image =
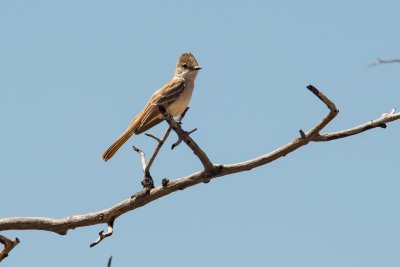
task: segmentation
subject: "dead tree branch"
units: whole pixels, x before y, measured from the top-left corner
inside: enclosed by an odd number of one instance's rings
[[[167,130],[162,139],[160,139],[151,134],[147,133],[145,134],[148,136],[158,141],[158,145],[155,150],[145,170],[145,173],[149,171],[159,151],[165,142],[169,135],[172,129],[170,125]],[[181,123],[184,117],[189,109],[189,107],[187,107],[183,113],[180,116],[177,121],[178,124],[182,124]]]
[[[145,153],[140,149],[134,146],[133,145],[133,150],[140,154],[141,158],[141,160],[144,176],[142,183],[143,187],[149,189],[154,188],[154,182],[152,178],[150,173],[150,169],[161,148],[167,139],[172,129],[170,125],[166,131],[162,139],[160,139],[157,137],[149,133],[145,133],[145,135],[152,138],[158,142],[158,144],[153,153],[148,163],[146,163]],[[178,124],[182,124],[181,123],[184,117],[189,109],[189,107],[188,106],[180,116],[177,121]],[[172,147],[172,148],[177,145],[179,145],[180,138]]]
[[[325,141],[329,141],[333,140],[347,137],[358,134],[371,129],[376,128],[387,128],[387,123],[391,122],[392,121],[400,119],[400,113],[395,113],[395,109],[393,108],[391,112],[387,113],[386,112],[381,115],[381,117],[375,120],[372,120],[364,124],[348,129],[336,132],[320,134],[316,136],[313,140],[313,141],[318,142]]]
[[[300,136],[296,138],[287,144],[271,152],[246,161],[232,164],[214,164],[196,142],[190,137],[188,132],[184,131],[181,127],[180,123],[174,120],[170,114],[162,107],[159,108],[170,126],[164,136],[165,137],[170,129],[174,130],[180,139],[184,141],[193,152],[199,159],[203,166],[203,170],[191,174],[187,176],[171,180],[163,179],[162,185],[154,188],[145,188],[131,197],[107,209],[87,214],[70,216],[65,218],[21,217],[8,218],[0,219],[0,231],[11,230],[39,230],[50,231],[62,235],[67,234],[68,230],[104,223],[108,225],[108,232],[99,232],[99,238],[90,246],[94,246],[106,237],[111,235],[113,231],[113,224],[116,218],[127,212],[131,211],[172,193],[195,185],[201,183],[207,182],[213,179],[231,174],[250,170],[257,167],[265,165],[298,149],[306,145],[311,142],[324,142],[355,135],[374,128],[386,128],[387,123],[400,119],[400,113],[396,113],[394,109],[388,113],[384,113],[380,118],[350,129],[331,133],[320,133],[324,128],[328,124],[337,116],[338,110],[332,101],[312,85],[306,87],[328,107],[329,111],[314,127],[307,131],[300,130]],[[8,253],[19,242],[18,238],[12,241],[0,235],[0,242],[4,244],[4,248],[1,252],[1,256]],[[159,143],[153,155],[154,159],[164,142],[164,138],[159,141],[155,138]],[[147,167],[144,153],[141,152],[144,173]]]
[[[384,60],[383,60],[379,58],[378,57],[376,61],[372,63],[367,65],[367,67],[371,67],[383,64],[389,64],[396,63],[400,63],[400,59]]]
[[[204,169],[207,170],[211,170],[214,166],[206,154],[197,144],[190,136],[189,132],[184,131],[181,127],[179,122],[175,121],[173,118],[166,110],[163,106],[160,106],[160,111],[164,116],[164,117],[172,129],[176,132],[179,137],[179,139],[183,140],[199,159],[203,165]]]
[[[13,240],[11,240],[1,235],[0,236],[0,244],[1,242],[4,246],[2,250],[0,250],[0,262],[5,258],[7,257],[9,253],[15,246],[19,244],[19,242],[20,242],[18,238],[16,238]]]
[[[92,247],[96,245],[101,242],[104,238],[111,236],[113,233],[113,228],[114,220],[108,222],[108,227],[107,232],[101,231],[100,230],[98,239],[91,244],[90,243],[90,247]]]

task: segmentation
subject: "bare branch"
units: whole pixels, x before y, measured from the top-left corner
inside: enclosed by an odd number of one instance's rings
[[[154,182],[152,176],[151,178],[150,169],[161,148],[167,139],[172,129],[170,126],[169,126],[164,135],[162,139],[160,139],[157,137],[149,133],[145,133],[145,135],[154,139],[158,142],[158,144],[153,153],[148,163],[146,165],[145,153],[137,147],[133,146],[133,150],[139,153],[141,157],[142,166],[144,175],[142,182],[143,187],[149,188],[153,188],[154,186]],[[177,121],[180,124],[188,110],[190,110],[188,106],[180,116]]]
[[[153,153],[152,157],[151,157],[147,166],[145,170],[145,173],[149,173],[151,167],[161,148],[167,139],[171,131],[171,127],[168,127],[168,128],[165,133],[162,139],[156,138],[154,135],[153,138],[155,138],[158,142],[158,144]],[[152,136],[151,134],[147,134],[145,135]]]
[[[172,150],[179,145],[180,145],[183,140],[182,138],[178,137],[178,139],[173,145],[172,143],[171,150]],[[192,134],[193,132],[197,131],[197,128],[194,129],[188,132],[188,135]]]
[[[212,163],[204,152],[188,134],[181,127],[179,123],[174,120],[171,115],[164,110],[163,114],[170,126],[178,135],[191,149],[202,162],[204,169],[184,177],[171,180],[164,178],[161,186],[154,188],[147,187],[112,207],[99,211],[82,215],[76,215],[59,219],[54,218],[32,217],[17,217],[0,219],[0,231],[9,230],[40,230],[49,231],[63,235],[67,234],[68,230],[77,228],[106,223],[108,224],[108,232],[99,232],[99,237],[92,245],[98,244],[104,238],[111,235],[113,231],[113,221],[125,213],[141,207],[160,198],[177,191],[220,177],[252,169],[266,164],[286,155],[311,142],[329,141],[354,135],[375,128],[380,127],[385,128],[387,123],[400,119],[400,115],[393,110],[388,113],[384,113],[380,118],[359,126],[342,131],[331,133],[320,134],[320,132],[327,124],[333,120],[338,113],[337,109],[333,102],[312,85],[306,87],[323,102],[328,107],[329,111],[327,115],[311,129],[305,132],[300,129],[300,136],[287,144],[271,152],[249,160],[232,164],[217,165]],[[13,247],[19,242],[18,239],[11,241],[0,235],[0,239],[5,246],[0,255],[6,254],[10,249],[10,242],[14,242]],[[144,154],[143,152],[142,163],[143,163]]]
[[[145,135],[154,139],[159,143],[163,141],[162,140],[155,136],[149,133],[145,133]]]
[[[395,109],[394,109],[389,113],[383,113],[381,117],[375,120],[371,120],[371,121],[353,128],[348,129],[336,132],[328,133],[321,134],[314,137],[312,141],[318,142],[325,141],[329,141],[333,140],[347,137],[361,133],[374,128],[386,128],[388,123],[392,121],[400,119],[400,113],[395,113]]]
[[[179,122],[175,121],[171,115],[166,111],[165,107],[161,106],[160,107],[160,111],[172,129],[176,132],[180,139],[182,139],[189,147],[199,159],[203,165],[204,169],[207,170],[211,170],[214,166],[206,154],[197,144],[190,136],[187,132],[182,129]]]
[[[285,145],[269,153],[253,159],[246,161],[238,163],[233,164],[223,165],[223,169],[222,173],[225,175],[253,169],[253,168],[261,166],[273,161],[281,157],[283,157],[297,149],[309,143],[319,132],[321,130],[338,114],[338,110],[332,101],[328,99],[325,95],[312,85],[306,87],[324,103],[326,104],[329,109],[329,113],[315,126],[307,132],[300,131],[301,135],[300,137]]]
[[[139,153],[139,154],[141,158],[142,167],[144,174],[146,174],[146,170],[147,166],[145,157],[145,153],[140,149],[135,146],[132,146],[132,148],[135,152]]]
[[[384,60],[383,60],[379,58],[378,57],[376,61],[372,63],[367,65],[367,67],[371,67],[376,66],[381,64],[385,64],[400,63],[400,59]]]
[[[9,253],[15,246],[19,244],[19,242],[20,242],[18,238],[16,238],[13,240],[11,240],[2,235],[0,235],[0,244],[1,242],[4,246],[2,250],[0,250],[0,262],[7,257]]]
[[[139,153],[141,158],[142,167],[144,175],[143,179],[141,182],[142,186],[145,188],[153,188],[154,186],[154,182],[152,177],[151,176],[149,171],[147,170],[148,166],[146,163],[145,154],[143,151],[135,146],[132,146],[132,147],[134,151]]]
[[[168,127],[162,139],[160,139],[157,137],[149,133],[145,133],[145,135],[154,139],[158,142],[158,144],[154,151],[152,156],[150,159],[148,164],[146,166],[144,152],[134,146],[133,148],[135,151],[140,153],[142,160],[142,164],[145,175],[149,174],[150,169],[161,148],[165,142],[169,135],[172,129],[171,127]],[[189,109],[189,107],[188,106],[180,116],[177,121],[180,125],[185,115]]]
[[[191,107],[186,107],[186,108],[179,118],[177,120],[178,124],[182,124],[182,121],[185,115],[189,109]],[[182,141],[182,140],[178,135],[178,140],[171,146],[171,150],[172,150],[179,145]],[[197,130],[197,128],[193,130],[188,133],[190,134]],[[172,129],[171,126],[170,128]]]
[[[321,92],[318,89],[311,85],[308,85],[307,88],[308,89],[315,95],[324,103],[325,103],[329,110],[330,110],[328,114],[313,128],[306,133],[305,134],[308,141],[310,140],[324,128],[328,123],[334,119],[339,112],[334,103],[329,99]]]
[[[112,220],[107,223],[108,225],[107,232],[104,232],[103,230],[99,232],[99,236],[98,239],[91,244],[90,243],[90,247],[92,247],[96,245],[101,242],[104,238],[111,236],[113,233],[113,228],[114,220]]]

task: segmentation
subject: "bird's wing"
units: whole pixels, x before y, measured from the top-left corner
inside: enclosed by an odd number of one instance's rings
[[[175,101],[182,93],[185,87],[185,83],[183,79],[174,79],[169,82],[152,96],[148,104],[143,111],[143,114],[139,128],[143,126],[147,123],[151,121],[156,116],[160,113],[158,107],[162,105],[166,107]]]
[[[172,80],[168,83],[160,90],[160,94],[157,94],[152,104],[160,106],[161,105],[168,105],[173,102],[180,96],[184,89],[185,85],[185,83],[183,79],[176,79]]]

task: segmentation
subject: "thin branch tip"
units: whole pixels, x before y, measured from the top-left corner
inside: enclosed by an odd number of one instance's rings
[[[154,139],[159,143],[163,142],[162,141],[162,140],[155,136],[149,133],[145,133],[145,135]]]
[[[307,88],[308,89],[324,103],[325,103],[331,112],[335,114],[334,116],[339,113],[339,109],[337,109],[336,105],[324,94],[314,86],[312,85],[308,85]]]
[[[319,90],[314,86],[310,84],[311,85],[306,86],[307,90],[308,89],[315,94],[318,94],[319,92]]]
[[[142,167],[144,174],[146,174],[147,162],[146,164],[145,154],[142,150],[137,147],[133,145],[132,148],[132,149],[140,155]]]
[[[377,58],[375,62],[366,65],[367,67],[371,67],[383,64],[400,63],[400,59],[382,60],[384,59],[378,58]]]
[[[94,241],[94,242],[90,244],[90,248],[94,247],[95,246],[101,242],[104,239],[112,235],[113,234],[113,230],[114,220],[112,220],[107,223],[108,227],[107,228],[107,232],[104,232],[104,230],[100,231],[98,235],[100,236]]]
[[[180,116],[178,119],[178,122],[181,122],[190,108],[191,107],[187,106],[184,111]]]
[[[172,143],[171,150],[172,150],[178,146],[180,145],[183,140],[182,138],[178,136],[178,140],[173,144]],[[197,128],[194,129],[188,132],[185,131],[185,134],[189,135],[198,130],[197,129]]]

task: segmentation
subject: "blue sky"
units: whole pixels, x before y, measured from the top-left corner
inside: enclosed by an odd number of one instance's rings
[[[21,216],[61,217],[95,211],[112,206],[140,189],[141,169],[139,158],[129,147],[134,144],[149,154],[155,145],[154,141],[144,136],[133,137],[107,164],[99,156],[125,128],[153,92],[171,78],[178,55],[192,51],[203,68],[197,78],[195,92],[183,125],[186,129],[199,128],[193,136],[215,163],[231,163],[248,159],[269,152],[297,137],[299,129],[307,130],[324,116],[328,110],[305,87],[312,83],[333,100],[340,110],[339,116],[327,127],[327,131],[341,130],[377,118],[384,112],[400,106],[399,65],[385,65],[369,68],[364,67],[379,57],[386,59],[400,57],[400,37],[398,33],[400,1],[85,1],[18,1],[2,0],[0,4],[0,67],[1,169],[0,217]],[[114,255],[113,266],[381,266],[399,266],[400,233],[398,161],[400,122],[394,122],[385,130],[377,129],[358,136],[327,143],[313,143],[267,166],[244,173],[229,176],[173,194],[123,216],[116,221],[114,235],[90,250],[89,245],[106,226],[101,225],[73,230],[65,236],[40,231],[10,232],[3,233],[11,238],[18,236],[22,241],[4,262],[4,266],[105,266],[109,256]],[[173,133],[156,161],[152,172],[156,185],[165,177],[172,179],[198,171],[202,166],[184,144],[172,152],[167,148],[176,138]],[[163,122],[149,132],[160,136],[167,126]]]

